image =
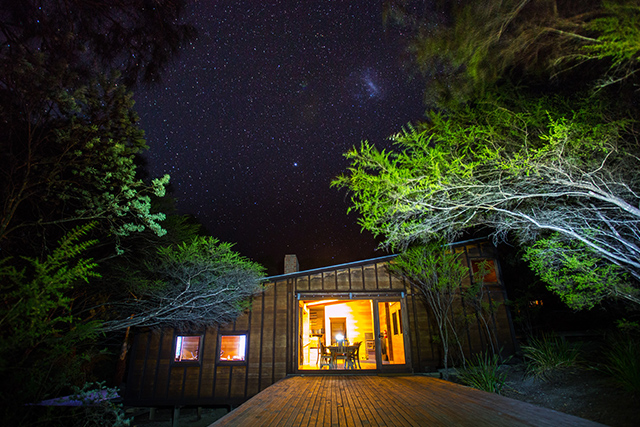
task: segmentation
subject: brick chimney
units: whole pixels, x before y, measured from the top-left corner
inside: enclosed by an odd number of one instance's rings
[[[284,265],[284,274],[294,273],[299,271],[299,265],[297,257],[295,254],[287,254],[286,256],[285,254]]]

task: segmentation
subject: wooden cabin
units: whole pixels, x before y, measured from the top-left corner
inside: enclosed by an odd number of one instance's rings
[[[285,274],[267,278],[264,291],[253,297],[250,308],[233,323],[219,327],[209,327],[197,334],[181,332],[173,329],[136,331],[128,364],[125,403],[136,407],[238,405],[288,375],[302,374],[309,375],[376,374],[391,372],[419,373],[434,371],[441,366],[437,327],[419,293],[403,278],[390,274],[387,267],[395,256],[390,256],[299,272],[295,255],[288,255],[285,260]],[[458,331],[467,355],[487,350],[489,344],[487,330],[492,333],[503,353],[510,354],[514,349],[514,334],[494,247],[488,241],[469,241],[451,247],[461,253],[470,270],[475,270],[480,263],[491,266],[484,278],[485,307],[491,307],[490,313],[482,317],[460,299],[456,312],[464,317],[463,330]],[[358,345],[357,363],[323,357],[327,349]],[[462,288],[469,286],[469,278]]]

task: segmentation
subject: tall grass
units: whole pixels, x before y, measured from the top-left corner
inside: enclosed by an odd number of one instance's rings
[[[559,373],[566,370],[577,367],[580,363],[580,348],[572,345],[556,336],[548,335],[543,335],[539,338],[530,337],[528,345],[521,347],[524,354],[527,365],[527,373],[532,376],[542,379],[549,379]]]
[[[466,368],[462,369],[458,369],[457,374],[458,380],[462,383],[471,387],[493,393],[502,394],[506,381],[506,373],[500,371],[500,357],[496,354],[489,356],[486,354],[477,354],[475,359],[468,363]]]
[[[605,353],[606,359],[606,370],[612,375],[616,382],[629,392],[640,392],[640,339],[636,337],[620,336],[612,340],[608,349]]]

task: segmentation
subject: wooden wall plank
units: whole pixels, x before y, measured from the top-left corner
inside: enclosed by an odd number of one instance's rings
[[[295,281],[295,292],[307,291],[311,290],[310,289],[309,277],[305,275],[306,276],[301,276],[294,279]]]
[[[202,351],[202,363],[201,367],[202,373],[200,381],[200,390],[199,397],[204,399],[213,397],[213,382],[215,366],[217,358],[217,345],[218,333],[216,327],[207,327],[205,331],[204,345]]]
[[[263,294],[253,298],[251,320],[249,332],[249,339],[247,379],[247,395],[252,396],[260,391],[260,373],[262,362],[261,358],[262,338],[263,308]]]
[[[379,263],[375,264],[375,268],[377,284],[379,290],[391,290],[391,280],[387,270],[386,263]]]
[[[341,269],[336,271],[336,282],[337,282],[336,286],[339,291],[348,291],[352,290],[351,287],[349,273],[349,269]]]
[[[246,390],[245,388],[246,384],[245,379],[247,375],[247,366],[234,366],[231,375],[230,384],[229,397],[234,398],[244,398],[246,394]]]
[[[287,372],[287,357],[288,351],[287,344],[288,340],[287,337],[289,317],[288,308],[287,282],[280,282],[275,289],[274,299],[275,305],[274,310],[275,314],[274,329],[274,333],[273,372],[272,383],[286,376]]]
[[[309,280],[309,290],[314,291],[319,291],[323,290],[323,286],[322,273],[319,273],[311,275],[308,276]]]
[[[335,271],[326,271],[328,272],[324,272],[320,275],[322,278],[323,284],[322,289],[326,291],[336,291],[337,287]]]
[[[366,265],[362,267],[363,273],[364,289],[368,291],[374,291],[378,290],[378,283],[375,265]]]
[[[351,289],[355,291],[361,291],[365,289],[363,271],[363,267],[356,267],[350,268],[351,280]]]
[[[274,329],[275,315],[275,290],[280,282],[277,282],[265,291],[263,296],[263,318],[261,327],[262,329],[261,362],[260,367],[259,390],[261,391],[273,383],[273,367],[274,349],[275,333]]]

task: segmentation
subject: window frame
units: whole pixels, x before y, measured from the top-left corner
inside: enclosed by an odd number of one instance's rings
[[[204,334],[188,333],[174,333],[172,348],[171,359],[171,364],[175,364],[183,366],[187,366],[190,365],[195,366],[199,366],[202,364],[203,354],[204,338]],[[178,343],[178,337],[199,337],[198,348],[198,354],[197,359],[193,360],[176,360],[176,354]]]
[[[476,283],[474,278],[476,273],[475,266],[485,261],[490,261],[493,267],[491,271],[483,278],[483,282],[485,285],[492,284],[500,283],[500,277],[498,273],[498,267],[496,259],[491,257],[474,257],[469,259],[469,266],[471,274],[471,282]],[[485,280],[486,276],[491,274],[491,273],[495,276],[495,280]]]
[[[218,332],[215,363],[219,366],[244,366],[248,364],[249,352],[249,331],[244,331],[222,332]],[[222,347],[222,338],[229,336],[245,336],[245,349],[244,360],[224,360],[220,358],[220,354]]]

